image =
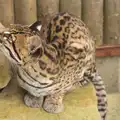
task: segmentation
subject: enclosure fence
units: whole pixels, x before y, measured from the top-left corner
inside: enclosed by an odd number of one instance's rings
[[[94,38],[97,42],[97,45],[106,44],[119,44],[120,42],[120,0],[0,0],[0,22],[7,26],[8,25],[13,23],[26,24],[30,24],[39,19],[43,16],[53,17],[56,13],[61,12],[68,12],[78,16],[87,24]]]

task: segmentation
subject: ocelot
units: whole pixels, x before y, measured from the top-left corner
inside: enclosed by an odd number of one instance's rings
[[[99,111],[101,116],[101,120],[105,120],[107,109],[107,104],[105,87],[103,82],[98,74],[96,69],[95,58],[95,44],[89,31],[86,25],[77,17],[68,13],[60,13],[55,15],[48,25],[47,30],[43,30],[46,32],[47,36],[45,39],[41,39],[40,34],[39,34],[41,30],[42,26],[41,22],[38,21],[30,26],[19,25],[15,24],[10,27],[8,31],[3,32],[0,36],[0,41],[3,47],[3,51],[4,53],[12,63],[16,64],[18,68],[17,72],[18,82],[20,86],[28,92],[24,97],[25,105],[32,107],[38,107],[42,106],[47,111],[51,113],[57,113],[62,112],[64,107],[63,104],[63,98],[66,92],[70,91],[77,86],[83,86],[90,82],[94,85],[96,91],[98,111]],[[25,36],[23,40],[18,39],[19,36]]]

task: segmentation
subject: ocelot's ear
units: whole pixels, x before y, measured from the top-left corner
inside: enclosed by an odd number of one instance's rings
[[[42,27],[42,25],[41,21],[37,21],[35,22],[28,27],[33,31],[37,31],[40,32]]]

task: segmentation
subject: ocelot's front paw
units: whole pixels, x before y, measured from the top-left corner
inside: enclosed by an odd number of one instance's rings
[[[37,97],[33,96],[28,93],[26,95],[25,93],[24,100],[25,104],[30,107],[34,108],[38,108],[42,106],[43,102],[43,97]]]
[[[62,102],[63,98],[63,96],[47,96],[44,102],[43,106],[44,110],[50,113],[59,113],[63,111],[64,110],[64,106]]]

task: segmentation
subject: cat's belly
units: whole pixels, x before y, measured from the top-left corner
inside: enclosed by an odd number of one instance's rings
[[[34,76],[30,75],[25,71],[19,67],[18,69],[17,76],[18,82],[20,86],[21,87],[27,91],[34,96],[38,97],[43,96],[49,95],[61,92],[62,93],[64,93],[68,91],[72,88],[72,84],[70,81],[66,82],[68,81],[63,82],[63,81],[54,82],[51,80],[47,79],[47,78],[43,80],[44,79],[39,78],[41,79],[38,78],[38,81],[35,77],[34,79]]]

